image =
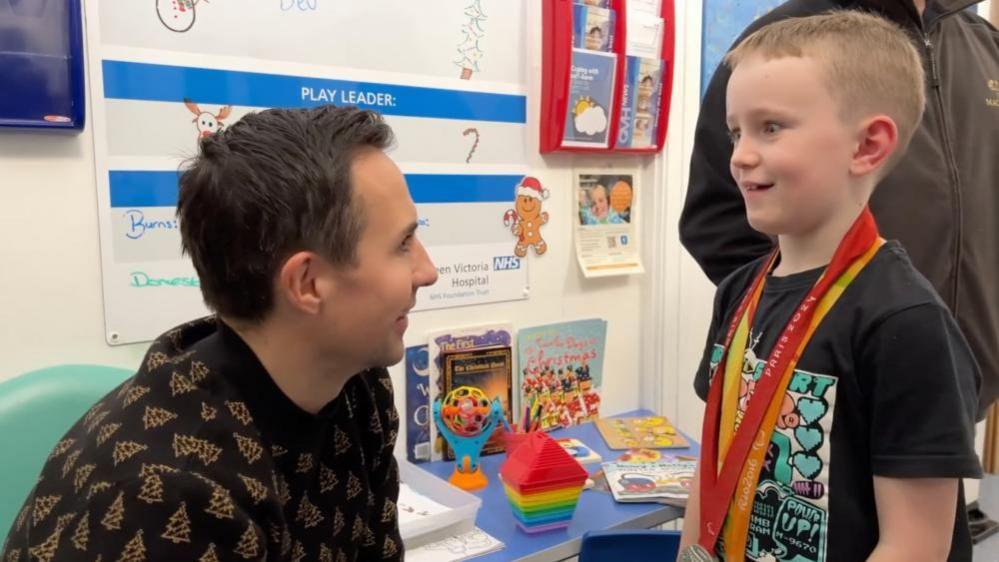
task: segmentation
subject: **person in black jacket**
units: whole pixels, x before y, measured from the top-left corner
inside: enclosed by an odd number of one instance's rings
[[[984,376],[977,417],[982,420],[999,392],[999,282],[999,189],[999,159],[992,154],[999,141],[999,31],[969,10],[980,0],[790,0],[752,23],[736,42],[772,21],[823,13],[832,9],[855,9],[875,12],[904,27],[918,47],[926,72],[927,105],[923,120],[902,162],[881,182],[870,203],[883,234],[904,244],[918,270],[926,276],[950,308],[973,349]],[[769,251],[773,240],[751,228],[746,219],[743,201],[727,167],[731,151],[724,123],[725,91],[731,72],[721,64],[708,85],[697,122],[688,189],[680,223],[681,242],[715,285],[733,271]]]

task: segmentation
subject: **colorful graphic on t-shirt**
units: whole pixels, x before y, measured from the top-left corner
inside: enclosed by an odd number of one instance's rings
[[[826,562],[829,497],[828,488],[830,447],[828,438],[832,425],[836,394],[836,377],[795,370],[784,397],[757,488],[747,539],[746,559],[755,561]],[[766,359],[758,359],[754,350],[760,338],[751,333],[744,357],[736,422],[737,428],[764,368]],[[714,373],[723,353],[723,347],[717,344],[712,351],[710,372]]]

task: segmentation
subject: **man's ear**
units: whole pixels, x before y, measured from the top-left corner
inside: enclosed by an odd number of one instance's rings
[[[863,121],[858,132],[858,145],[851,161],[850,172],[856,176],[863,176],[875,171],[885,164],[898,147],[898,129],[893,119],[884,114],[871,117]]]
[[[276,291],[278,299],[282,299],[295,310],[308,314],[318,314],[322,306],[324,288],[320,275],[326,265],[316,253],[305,251],[300,251],[289,257],[282,266],[278,274]]]

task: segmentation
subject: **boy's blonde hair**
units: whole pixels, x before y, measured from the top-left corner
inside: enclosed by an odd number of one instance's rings
[[[906,33],[897,25],[876,15],[854,10],[839,10],[820,15],[782,20],[757,30],[726,55],[724,61],[733,71],[742,61],[758,55],[767,60],[785,57],[810,57],[824,65],[826,83],[832,95],[840,104],[840,114],[846,120],[853,120],[874,113],[885,114],[892,118],[898,130],[898,145],[877,176],[882,178],[901,158],[921,120],[925,103],[924,72],[920,55]]]

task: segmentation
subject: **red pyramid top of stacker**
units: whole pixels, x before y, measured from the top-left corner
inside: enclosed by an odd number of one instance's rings
[[[588,475],[587,471],[558,443],[547,434],[539,431],[532,434],[510,454],[500,470],[503,482],[520,493],[534,493],[573,486],[583,486]]]

